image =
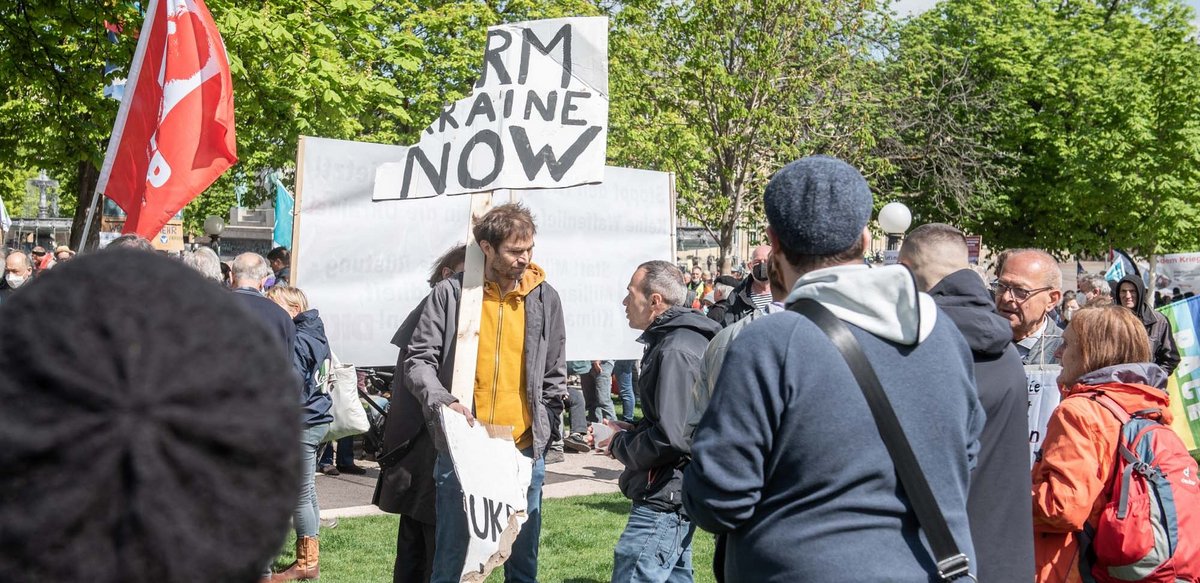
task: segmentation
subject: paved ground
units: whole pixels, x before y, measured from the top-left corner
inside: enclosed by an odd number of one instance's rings
[[[567,452],[563,462],[548,465],[543,493],[545,498],[556,498],[618,491],[617,480],[622,468],[620,463],[606,456],[590,453],[573,453]],[[383,514],[371,502],[379,470],[375,463],[358,459],[357,464],[369,470],[363,475],[350,475],[328,476],[317,473],[316,482],[322,518],[361,516]]]

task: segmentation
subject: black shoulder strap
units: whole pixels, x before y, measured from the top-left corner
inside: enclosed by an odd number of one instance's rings
[[[829,338],[842,355],[857,381],[870,409],[880,435],[894,463],[900,482],[927,537],[942,580],[949,581],[962,577],[970,577],[968,559],[958,548],[886,394],[865,354],[849,328],[831,312],[817,301],[806,298],[793,303],[789,308],[813,321]]]

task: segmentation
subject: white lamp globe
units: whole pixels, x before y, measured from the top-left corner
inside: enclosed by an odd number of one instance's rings
[[[210,215],[204,220],[203,228],[206,234],[210,236],[219,235],[222,233],[225,226],[224,220],[220,217],[215,215]]]
[[[878,215],[878,221],[880,226],[885,233],[892,234],[901,234],[907,231],[912,222],[912,217],[911,212],[905,204],[898,202],[892,202],[884,206],[880,211]]]

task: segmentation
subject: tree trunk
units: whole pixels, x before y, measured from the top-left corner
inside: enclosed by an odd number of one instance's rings
[[[78,200],[72,226],[70,241],[70,247],[80,252],[87,248],[97,249],[102,215],[102,202],[96,210],[88,236],[88,241],[84,242],[80,240],[83,235],[83,229],[92,200],[99,175],[99,169],[90,161],[80,161],[78,167],[78,182],[75,189],[78,194]]]

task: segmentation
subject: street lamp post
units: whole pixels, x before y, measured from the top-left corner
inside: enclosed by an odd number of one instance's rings
[[[911,211],[903,203],[893,202],[883,206],[878,215],[878,221],[881,228],[887,235],[887,251],[885,255],[885,263],[892,264],[898,260],[898,252],[904,233],[910,227],[912,220]]]
[[[210,215],[204,220],[203,229],[210,239],[210,245],[220,258],[220,236],[225,226],[224,220],[220,217],[215,215]]]

